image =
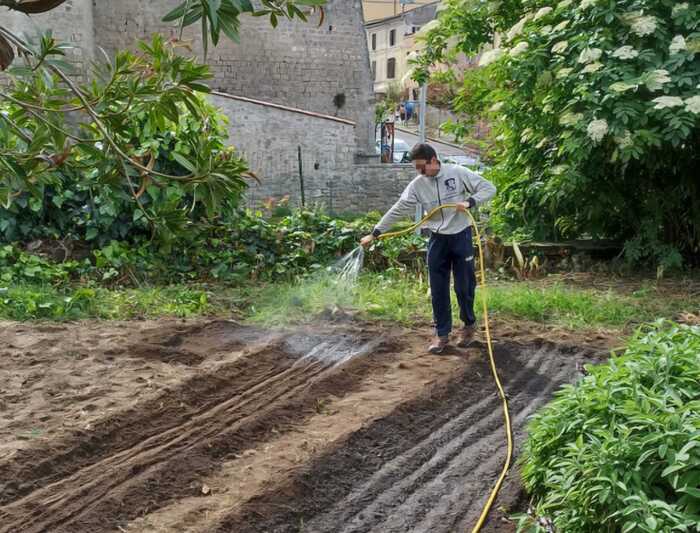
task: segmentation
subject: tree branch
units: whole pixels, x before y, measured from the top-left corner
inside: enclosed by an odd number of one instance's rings
[[[25,142],[29,144],[32,142],[32,138],[27,135],[18,125],[7,116],[4,113],[0,112],[0,118],[4,119],[17,133]]]

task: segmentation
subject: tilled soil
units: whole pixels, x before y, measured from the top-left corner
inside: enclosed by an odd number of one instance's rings
[[[467,350],[450,349],[445,356],[425,356],[426,333],[361,324],[329,325],[291,331],[266,331],[227,321],[84,324],[47,328],[5,324],[6,349],[0,361],[0,376],[8,385],[0,394],[0,533],[133,531],[208,532],[447,532],[464,530],[474,523],[503,464],[505,449],[502,412],[483,345]],[[563,383],[575,379],[585,352],[543,343],[525,345],[509,341],[496,344],[497,364],[510,401],[516,444],[521,444],[526,419]],[[506,483],[486,530],[513,531],[504,514],[521,496],[515,469]]]
[[[494,389],[486,360],[482,359],[476,361],[453,380],[435,387],[400,406],[388,415],[357,432],[314,460],[276,489],[249,502],[242,511],[224,520],[217,529],[222,532],[275,532],[308,531],[334,533],[387,532],[443,532],[464,531],[476,521],[502,466],[506,449],[501,403]],[[524,424],[529,416],[548,399],[556,388],[574,377],[576,356],[566,356],[548,347],[528,348],[512,345],[499,347],[496,356],[508,397],[516,443],[522,442]],[[513,504],[502,499],[500,505]]]

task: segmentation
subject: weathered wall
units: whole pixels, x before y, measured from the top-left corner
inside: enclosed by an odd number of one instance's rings
[[[93,0],[69,0],[49,13],[28,17],[21,13],[0,8],[0,16],[2,24],[14,32],[20,34],[36,35],[39,30],[52,29],[54,37],[59,41],[67,43],[73,47],[65,53],[68,61],[75,65],[77,79],[83,82],[90,62],[94,58],[95,44],[95,34],[93,20]]]
[[[245,15],[242,19],[240,44],[222,38],[218,47],[210,49],[208,61],[216,75],[211,86],[216,90],[350,119],[357,123],[356,136],[359,152],[372,153],[374,108],[367,47],[364,36],[361,0],[330,0],[326,9],[326,16],[322,26],[318,26],[318,15],[311,18],[309,23],[281,21],[277,28],[272,28],[267,18],[256,18]],[[131,0],[103,1],[96,2],[94,12],[98,43],[110,52],[133,45],[134,39],[145,39],[155,32],[171,35],[178,34],[173,25],[161,22],[162,15],[178,5],[179,0]],[[195,52],[201,55],[201,38],[199,26],[187,30],[186,36],[195,42]],[[334,105],[334,96],[345,94],[345,105],[339,109]]]
[[[252,184],[246,195],[248,205],[257,206],[269,198],[280,199],[289,195],[292,205],[300,205],[301,195],[297,150],[301,147],[306,204],[321,203],[334,212],[361,212],[386,209],[394,203],[407,183],[416,175],[412,166],[400,165],[358,164],[354,162],[352,141],[355,126],[347,121],[269,106],[235,97],[219,94],[211,97],[212,102],[230,118],[229,131],[231,143],[245,156],[251,168],[261,179],[261,184]]]

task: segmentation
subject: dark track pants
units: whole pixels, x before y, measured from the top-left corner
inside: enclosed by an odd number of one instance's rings
[[[461,320],[467,325],[475,324],[474,305],[476,282],[474,263],[474,251],[472,241],[472,230],[471,226],[463,231],[452,235],[433,233],[430,239],[427,258],[432,300],[433,314],[437,336],[447,336],[452,331],[452,318],[450,294],[450,273],[454,274],[454,288],[459,306]]]

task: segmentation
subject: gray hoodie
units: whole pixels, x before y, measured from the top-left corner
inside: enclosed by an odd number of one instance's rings
[[[439,205],[467,202],[471,207],[485,203],[496,195],[496,187],[482,176],[459,165],[442,164],[439,173],[434,177],[419,175],[408,185],[397,202],[385,214],[375,228],[375,236],[389,230],[394,224],[403,219],[414,215],[416,205],[420,205],[424,215]],[[443,234],[455,234],[469,227],[471,223],[469,217],[453,208],[447,208],[436,214],[422,226],[432,232]]]

